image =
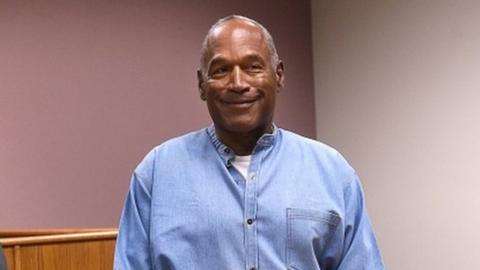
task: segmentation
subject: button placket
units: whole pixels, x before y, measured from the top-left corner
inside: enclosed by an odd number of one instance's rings
[[[256,149],[260,151],[253,151],[252,156],[248,177],[245,183],[246,187],[245,200],[245,218],[246,216],[245,225],[246,248],[247,259],[246,270],[257,269],[258,263],[258,259],[257,218],[257,194],[258,172],[261,164],[259,163],[262,159],[262,155],[264,154],[262,150]]]

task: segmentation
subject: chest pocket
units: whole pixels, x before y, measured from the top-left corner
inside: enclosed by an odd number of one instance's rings
[[[288,234],[286,256],[286,261],[288,269],[297,270],[321,270],[319,261],[330,241],[335,234],[335,230],[340,220],[339,215],[334,212],[294,208],[287,208],[287,218]]]

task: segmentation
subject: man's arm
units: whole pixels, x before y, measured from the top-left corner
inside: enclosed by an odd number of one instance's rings
[[[5,270],[7,269],[7,265],[1,245],[0,246],[0,270]]]
[[[151,174],[145,174],[141,172],[152,171],[150,167],[151,163],[147,161],[148,157],[143,161],[136,170],[132,177],[130,188],[126,199],[121,218],[118,237],[117,236],[114,264],[114,270],[123,270],[152,269],[152,260],[150,254],[149,229],[151,200]]]
[[[355,179],[351,181],[345,191],[345,205],[346,216],[344,249],[342,259],[337,270],[383,270],[384,266],[374,233],[365,207],[364,194],[357,176],[355,175]]]

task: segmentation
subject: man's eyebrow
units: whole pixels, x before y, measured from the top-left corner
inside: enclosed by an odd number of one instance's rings
[[[264,61],[265,63],[265,60],[263,56],[257,53],[252,53],[245,55],[243,58],[243,60],[252,61],[259,61],[263,63]]]
[[[208,67],[210,67],[217,64],[223,63],[227,61],[225,57],[221,56],[214,56],[209,62]]]

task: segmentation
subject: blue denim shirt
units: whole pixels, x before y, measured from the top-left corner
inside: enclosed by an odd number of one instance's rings
[[[170,140],[153,149],[138,166],[134,172],[122,215],[116,247],[114,268],[119,270],[142,269],[173,270],[235,270],[246,269],[270,270],[285,269],[310,270],[371,270],[384,269],[382,261],[365,207],[363,194],[357,175],[337,151],[319,142],[305,138],[291,132],[276,128],[272,134],[266,134],[259,139],[253,151],[247,180],[230,164],[234,156],[233,151],[219,141],[211,127]]]

